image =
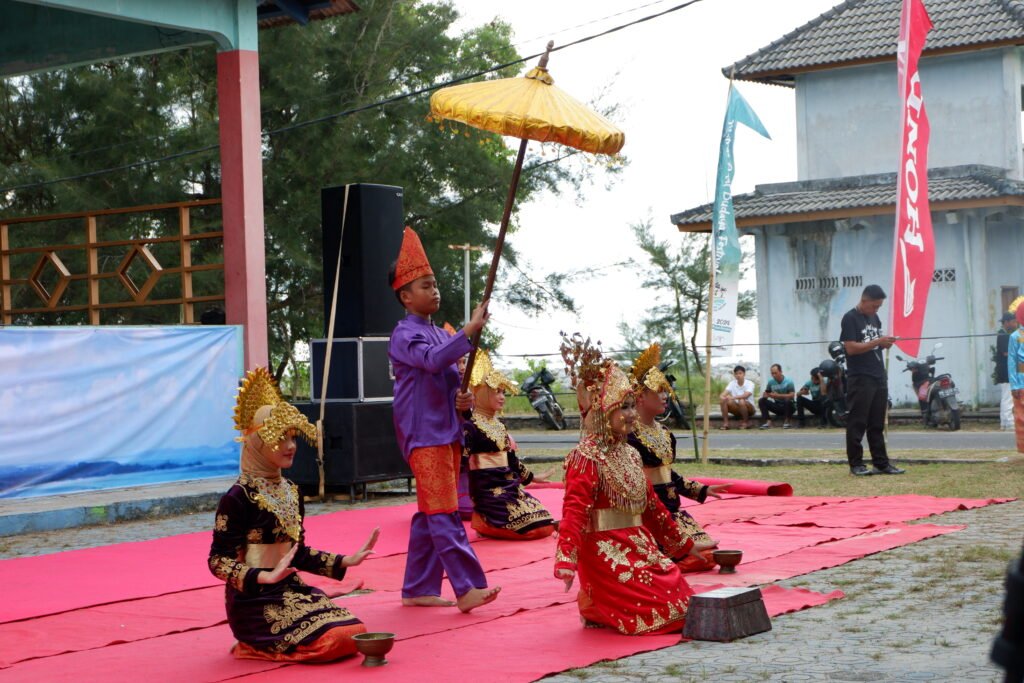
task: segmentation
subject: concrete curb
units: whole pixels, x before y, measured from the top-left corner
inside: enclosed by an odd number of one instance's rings
[[[169,483],[149,486],[23,499],[11,499],[0,502],[0,537],[86,526],[90,526],[214,510],[224,492],[229,488],[235,477]]]

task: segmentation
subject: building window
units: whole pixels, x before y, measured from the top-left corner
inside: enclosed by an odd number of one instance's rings
[[[941,268],[933,271],[932,281],[933,283],[956,282],[956,273],[954,268]]]

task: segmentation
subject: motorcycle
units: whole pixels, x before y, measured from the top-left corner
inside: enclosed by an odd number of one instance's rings
[[[664,412],[656,418],[658,422],[681,429],[690,429],[690,425],[687,420],[685,408],[676,391],[675,386],[676,379],[674,375],[665,372],[673,365],[674,361],[666,360],[659,363],[659,369],[664,373],[671,389],[666,400],[666,408]]]
[[[563,410],[549,387],[555,382],[555,378],[545,366],[524,380],[521,389],[540,416],[542,421],[550,427],[556,430],[567,429],[567,424]]]
[[[819,365],[820,374],[826,384],[823,394],[826,418],[831,425],[835,427],[846,428],[848,409],[846,398],[846,381],[847,359],[844,343],[836,341],[829,344],[828,350],[831,358],[823,361]]]
[[[961,422],[960,408],[957,398],[958,390],[949,372],[935,376],[935,363],[945,358],[934,356],[935,351],[942,347],[942,343],[938,342],[932,347],[932,352],[922,360],[913,358],[907,359],[897,354],[897,359],[907,364],[903,372],[910,372],[912,385],[917,396],[923,422],[926,427],[936,427],[946,423],[951,431],[960,430]]]

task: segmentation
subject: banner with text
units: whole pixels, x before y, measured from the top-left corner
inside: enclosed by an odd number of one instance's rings
[[[891,321],[891,335],[907,338],[896,342],[900,349],[914,357],[918,354],[929,290],[933,274],[935,257],[934,240],[928,197],[927,156],[930,133],[930,127],[924,103],[918,64],[921,53],[932,24],[921,0],[904,0],[897,48],[901,122],[902,132],[897,186]]]
[[[32,497],[230,475],[238,471],[239,455],[232,416],[242,367],[241,327],[235,326],[86,327],[0,327],[0,498]]]
[[[731,188],[734,172],[733,144],[737,124],[742,123],[766,138],[771,139],[759,118],[739,92],[730,85],[728,102],[721,140],[712,223],[714,270],[714,290],[711,297],[711,308],[709,313],[712,353],[716,355],[730,355],[737,314],[741,253],[733,207]]]

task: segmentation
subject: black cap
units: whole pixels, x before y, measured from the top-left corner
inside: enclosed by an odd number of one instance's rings
[[[1007,312],[1002,315],[1000,322],[1006,322],[1016,320],[1016,317],[1014,313]]]
[[[810,370],[810,375],[813,376],[819,374],[821,370],[819,366],[816,366]]]

